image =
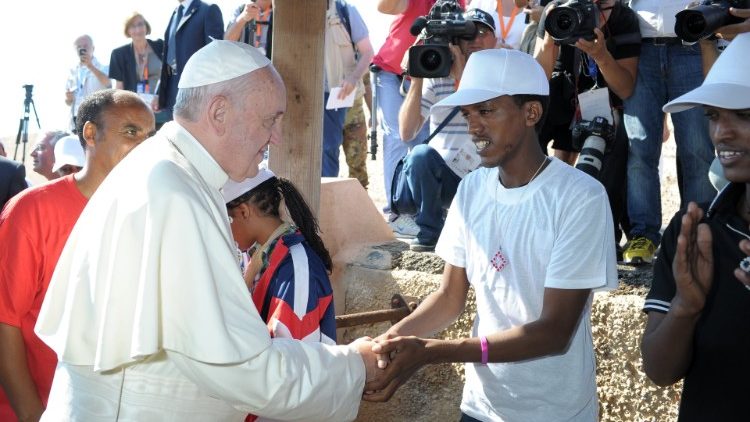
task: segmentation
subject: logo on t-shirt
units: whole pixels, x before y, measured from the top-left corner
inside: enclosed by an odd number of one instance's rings
[[[491,260],[491,264],[494,269],[499,272],[503,270],[508,264],[508,260],[501,249],[496,252],[496,253]]]

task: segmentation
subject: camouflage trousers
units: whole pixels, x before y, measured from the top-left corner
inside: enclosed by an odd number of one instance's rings
[[[348,109],[345,119],[343,134],[343,148],[346,162],[349,168],[349,172],[348,177],[357,179],[366,190],[368,183],[368,177],[366,165],[367,155],[367,128],[366,121],[363,109],[363,99],[360,97],[355,99],[353,106]]]

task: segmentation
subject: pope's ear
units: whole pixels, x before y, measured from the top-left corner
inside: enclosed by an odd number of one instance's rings
[[[208,103],[206,113],[207,111],[210,126],[216,130],[218,134],[222,135],[226,131],[226,127],[228,110],[231,104],[226,96],[220,95],[215,97]]]

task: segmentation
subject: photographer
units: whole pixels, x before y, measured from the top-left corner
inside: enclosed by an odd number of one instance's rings
[[[92,38],[88,35],[82,35],[75,40],[74,45],[80,62],[70,70],[66,85],[65,101],[66,105],[71,106],[71,123],[70,128],[74,133],[76,128],[75,119],[81,102],[90,94],[97,91],[111,87],[111,82],[108,76],[108,66],[103,65],[93,56],[94,46]]]
[[[573,165],[578,155],[571,135],[571,122],[578,119],[578,95],[597,88],[608,88],[612,116],[604,116],[615,129],[614,139],[604,157],[598,178],[607,190],[615,224],[615,239],[618,243],[621,236],[618,226],[626,227],[625,186],[628,140],[621,121],[622,99],[628,98],[632,93],[635,85],[640,49],[640,38],[637,17],[632,11],[615,0],[594,1],[599,26],[593,30],[594,40],[579,39],[573,44],[557,45],[549,33],[544,33],[545,21],[553,4],[546,9],[539,26],[539,37],[535,56],[550,78],[550,112],[540,135],[541,146],[545,151],[550,140],[554,139],[555,156]]]
[[[224,37],[225,40],[238,41],[246,43],[260,49],[270,60],[271,56],[273,15],[272,4],[272,0],[253,0],[249,3],[240,5],[235,9],[227,27]]]
[[[441,123],[448,119],[444,127],[427,144],[415,145],[406,158],[395,194],[401,198],[400,204],[407,202],[407,206],[401,205],[392,211],[413,215],[418,231],[409,248],[414,251],[433,251],[444,224],[444,212],[450,205],[462,178],[477,167],[480,161],[468,131],[466,120],[458,113],[451,114],[451,109],[437,109],[431,113],[432,105],[455,92],[466,62],[473,52],[493,48],[496,41],[494,20],[490,14],[479,9],[471,9],[464,14],[465,20],[475,22],[478,31],[474,40],[460,40],[457,46],[451,45],[453,63],[450,77],[425,79],[412,77],[412,84],[399,113],[399,124],[401,140],[408,142],[415,138],[426,121],[429,121],[430,132],[434,132]]]

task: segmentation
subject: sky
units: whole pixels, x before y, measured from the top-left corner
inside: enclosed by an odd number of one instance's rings
[[[69,0],[65,1],[35,0],[11,1],[5,7],[6,11],[0,15],[0,37],[5,64],[0,77],[0,137],[12,137],[13,144],[24,110],[25,91],[22,86],[28,84],[34,85],[32,95],[42,129],[66,129],[70,110],[64,103],[65,82],[69,71],[79,61],[72,43],[80,34],[88,34],[93,38],[95,47],[94,55],[101,62],[108,64],[111,50],[129,42],[123,33],[123,21],[134,11],[140,12],[149,22],[152,28],[151,39],[162,38],[170,16],[178,4],[178,0]],[[376,52],[386,36],[391,17],[378,14],[375,0],[348,0],[357,7],[370,30],[370,37]],[[222,8],[225,24],[241,1],[220,0],[213,2]],[[27,147],[27,155],[33,145],[33,135],[39,131],[32,110],[29,122],[30,143]],[[302,4],[306,0],[292,0]]]

